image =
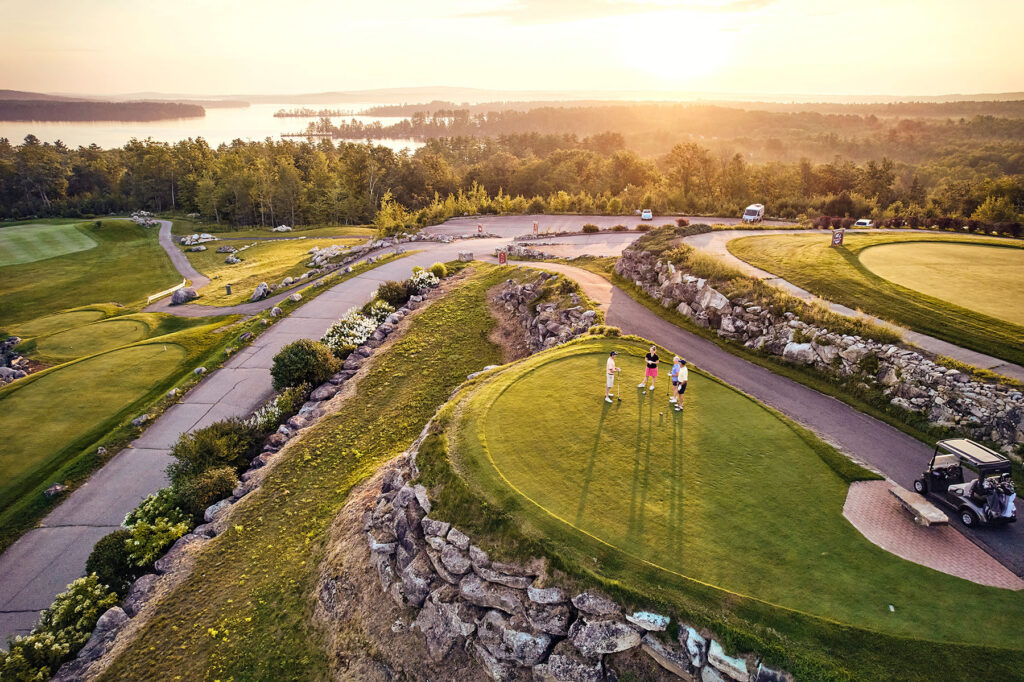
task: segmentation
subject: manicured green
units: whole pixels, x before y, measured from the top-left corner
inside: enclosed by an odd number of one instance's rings
[[[488,313],[487,289],[507,278],[512,269],[478,265],[476,275],[413,319],[409,332],[376,356],[353,396],[284,452],[260,489],[244,497],[232,514],[228,531],[206,544],[190,577],[163,600],[160,615],[148,624],[101,679],[159,679],[172,670],[183,679],[325,679],[328,666],[318,634],[310,621],[313,588],[329,527],[354,485],[373,473],[382,462],[404,450],[467,374],[500,361],[500,350],[487,339],[495,323]]]
[[[348,238],[344,239],[315,239],[262,241],[235,255],[244,262],[229,266],[224,262],[228,254],[216,253],[217,243],[210,243],[207,251],[186,253],[190,261],[198,270],[211,279],[210,284],[198,290],[201,304],[225,306],[246,302],[259,282],[279,283],[287,276],[297,277],[310,269],[307,265],[311,256],[307,252],[314,247],[324,248],[334,244],[352,246],[358,244],[362,240]],[[230,243],[237,248],[253,243],[241,241]],[[226,295],[225,284],[232,284],[232,295]]]
[[[1024,297],[1007,291],[1024,278],[1024,249],[1008,248],[975,244],[938,242],[932,243],[912,242],[880,245],[860,250],[860,261],[869,271],[896,284],[1017,325],[1024,325]]]
[[[978,245],[985,244],[1016,250],[1024,248],[1024,244],[1008,240],[951,235],[871,233],[847,234],[845,247],[830,248],[827,233],[792,235],[766,235],[740,238],[729,242],[728,247],[732,254],[756,266],[779,276],[824,298],[871,314],[954,344],[1024,365],[1024,328],[966,307],[977,301],[977,291],[996,291],[1000,301],[1015,296],[1014,279],[1007,279],[1001,288],[990,283],[967,283],[963,281],[985,263],[945,273],[952,286],[961,287],[967,292],[964,299],[957,297],[956,304],[896,283],[877,275],[862,263],[860,257],[864,250],[878,245],[912,242],[931,245],[937,242]]]
[[[97,243],[95,248],[43,260],[0,268],[0,328],[7,329],[13,325],[48,316],[59,311],[91,304],[115,302],[126,305],[144,301],[147,296],[181,282],[179,275],[157,241],[157,230],[140,227],[126,220],[102,220],[98,228],[95,222],[79,224],[78,229]]]
[[[35,262],[96,247],[97,243],[88,233],[71,224],[40,223],[7,227],[0,229],[0,267],[10,265]]]
[[[177,370],[187,351],[180,345],[169,343],[135,346],[99,355],[48,373],[14,391],[0,395],[0,408],[3,412],[5,427],[4,447],[0,456],[0,508],[7,507],[19,491],[34,484],[60,463],[59,454],[97,424],[122,411],[147,393],[153,384],[164,380]]]
[[[105,317],[105,312],[98,308],[89,308],[80,310],[75,310],[46,316],[12,327],[11,331],[23,337],[38,337],[56,333],[98,321]]]
[[[35,338],[34,342],[22,347],[34,358],[49,364],[56,364],[103,352],[134,343],[146,338],[160,336],[207,323],[203,318],[180,318],[169,314],[157,313],[135,313],[105,319],[94,323],[74,327],[55,333]],[[27,325],[17,327],[17,332],[23,334]],[[67,317],[78,313],[71,312],[62,314]]]

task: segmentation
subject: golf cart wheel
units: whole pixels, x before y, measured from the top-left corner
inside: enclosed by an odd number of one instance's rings
[[[920,494],[925,494],[926,490],[925,482],[921,479],[916,479],[913,483],[913,487],[915,491]]]
[[[978,518],[974,512],[968,509],[962,509],[960,512],[960,516],[961,520],[965,526],[972,528],[978,525]]]

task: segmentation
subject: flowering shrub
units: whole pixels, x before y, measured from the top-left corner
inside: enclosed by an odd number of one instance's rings
[[[439,278],[429,271],[425,270],[421,270],[415,273],[409,280],[410,287],[415,289],[421,291],[437,286],[439,283]]]
[[[375,299],[362,308],[361,314],[373,320],[378,325],[382,323],[388,316],[395,311],[395,308],[387,302],[379,299]]]
[[[175,495],[171,488],[164,488],[146,498],[133,510],[126,515],[123,525],[130,528],[142,521],[153,522],[159,518],[163,518],[175,523],[187,520],[187,516],[177,505]]]
[[[365,342],[377,327],[375,320],[364,315],[356,309],[351,309],[341,318],[331,326],[322,338],[322,342],[339,358],[347,357],[354,349]]]
[[[0,652],[0,679],[36,681],[48,680],[57,670],[63,661],[71,657],[72,649],[69,643],[62,638],[48,632],[33,633],[26,636],[19,636],[9,640],[8,653]]]
[[[142,520],[130,529],[131,535],[125,542],[128,553],[128,560],[135,566],[144,567],[152,565],[165,551],[176,540],[190,531],[189,523],[184,521],[175,524],[164,518],[159,518],[152,522]]]
[[[263,432],[270,432],[276,430],[277,426],[298,412],[302,404],[307,400],[311,390],[310,384],[304,383],[297,386],[289,387],[257,409],[246,422]]]

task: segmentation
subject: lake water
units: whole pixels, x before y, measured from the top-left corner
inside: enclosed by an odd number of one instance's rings
[[[26,135],[33,134],[44,142],[54,142],[59,139],[69,147],[87,146],[94,143],[105,148],[122,146],[132,138],[144,139],[150,137],[157,141],[174,142],[189,138],[203,137],[212,147],[235,139],[262,140],[268,137],[279,140],[283,133],[303,132],[311,118],[276,118],[272,115],[278,110],[308,107],[312,109],[335,109],[343,111],[362,111],[374,103],[350,103],[340,104],[295,105],[291,104],[254,104],[244,108],[206,108],[206,117],[144,122],[18,122],[0,121],[0,137],[6,137],[13,144],[20,144]],[[396,150],[420,148],[424,143],[409,139],[373,140],[373,142]],[[332,117],[333,120],[349,120],[353,118],[364,123],[380,121],[384,126],[399,121],[401,117],[350,116]]]

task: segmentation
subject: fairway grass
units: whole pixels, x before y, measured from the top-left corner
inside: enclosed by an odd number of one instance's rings
[[[48,373],[0,397],[0,408],[4,415],[4,446],[0,454],[0,509],[8,507],[19,490],[38,484],[39,480],[62,463],[59,454],[76,441],[147,394],[153,386],[178,371],[187,351],[180,345],[169,343],[133,346],[99,355]]]
[[[321,248],[336,244],[352,247],[363,240],[350,239],[304,239],[300,240],[262,241],[236,255],[244,262],[230,266],[224,262],[228,254],[217,253],[213,246],[204,252],[190,252],[186,254],[194,267],[211,279],[211,283],[198,291],[203,305],[228,306],[246,302],[260,282],[279,283],[287,276],[297,277],[311,268],[306,265],[311,257],[307,252],[315,246]],[[224,284],[231,284],[233,293],[228,296]],[[237,247],[244,246],[246,242],[232,244]]]
[[[0,228],[0,267],[33,262],[95,248],[98,244],[87,232],[72,224],[60,224],[38,223]]]
[[[10,330],[21,337],[38,337],[56,333],[98,321],[104,318],[104,311],[97,309],[88,309],[84,310],[77,310],[45,316],[14,327]]]
[[[1024,280],[1024,250],[988,245],[939,242],[914,242],[879,245],[863,249],[859,256],[862,264],[877,275],[896,284],[1014,324],[1024,326],[1024,297],[1008,294],[1007,290]]]
[[[77,227],[97,243],[95,248],[33,262],[0,267],[0,329],[8,329],[14,325],[49,316],[60,311],[97,303],[118,303],[125,305],[144,301],[147,296],[180,282],[180,276],[157,241],[157,230],[142,228],[126,220],[102,220],[99,227],[94,223],[81,223]],[[2,228],[1,233],[12,228]]]
[[[902,244],[909,255],[915,244],[930,246],[940,243],[977,247],[983,245],[1016,251],[1024,248],[1024,243],[998,239],[951,235],[872,233],[847,233],[845,247],[830,248],[827,234],[767,235],[744,237],[732,240],[726,244],[731,254],[751,264],[779,276],[827,300],[845,305],[959,346],[1018,364],[1024,364],[1024,327],[967,307],[986,291],[999,302],[1012,298],[1017,277],[1010,277],[998,288],[991,280],[967,281],[972,272],[978,272],[984,263],[944,272],[950,286],[967,293],[954,295],[954,303],[879,276],[860,261],[864,251],[881,245]],[[918,276],[916,283],[921,287],[923,281]]]
[[[560,565],[580,565],[623,587],[680,606],[691,594],[717,590],[723,605],[748,599],[777,610],[776,618],[793,619],[800,614],[869,631],[929,641],[1022,649],[1015,624],[1024,616],[1023,594],[979,585],[902,560],[867,541],[841,516],[849,482],[836,473],[835,450],[749,397],[692,369],[682,415],[668,409],[664,383],[643,397],[635,386],[642,372],[645,343],[591,338],[526,359],[503,371],[458,403],[448,437],[453,466],[491,508],[504,509],[513,525],[555,553]],[[602,400],[603,366],[610,349],[618,349],[623,401],[609,404]],[[442,494],[440,517],[463,524],[474,512],[446,505]]]

